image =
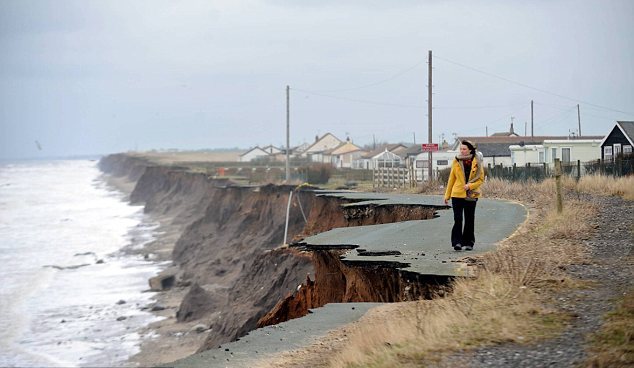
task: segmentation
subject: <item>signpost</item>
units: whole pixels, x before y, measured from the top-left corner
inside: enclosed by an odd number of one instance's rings
[[[422,151],[425,152],[437,152],[439,149],[439,145],[436,143],[425,143],[427,144],[422,144]]]

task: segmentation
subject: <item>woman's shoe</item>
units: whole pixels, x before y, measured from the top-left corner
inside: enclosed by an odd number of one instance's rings
[[[466,247],[465,245],[465,250],[467,251],[471,251],[473,250],[473,246],[467,245]]]
[[[456,251],[461,251],[462,249],[462,248],[461,244],[455,244],[454,246],[453,244],[453,249]]]

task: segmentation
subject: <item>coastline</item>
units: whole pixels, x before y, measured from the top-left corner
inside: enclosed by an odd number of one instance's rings
[[[142,338],[139,352],[129,357],[127,361],[129,366],[155,366],[171,362],[188,356],[195,353],[205,340],[206,334],[197,331],[196,327],[201,324],[200,321],[184,322],[177,322],[176,315],[179,306],[187,292],[188,286],[177,285],[169,289],[157,292],[153,298],[152,304],[141,309],[149,309],[152,314],[163,319],[145,326],[138,331]],[[182,225],[173,224],[174,216],[147,213],[148,217],[160,225],[155,231],[157,235],[155,239],[140,248],[126,248],[122,251],[131,254],[137,254],[158,262],[172,261],[171,256],[175,243],[182,233]],[[116,176],[103,172],[101,179],[108,185],[125,194],[125,201],[130,202],[130,197],[137,183],[125,177]],[[170,263],[164,270],[172,266]]]

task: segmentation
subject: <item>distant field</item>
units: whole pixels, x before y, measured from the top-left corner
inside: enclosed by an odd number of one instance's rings
[[[236,151],[231,151],[189,152],[135,152],[129,154],[148,158],[159,163],[172,164],[176,164],[186,162],[238,162],[240,155],[246,151],[240,150],[234,150]]]

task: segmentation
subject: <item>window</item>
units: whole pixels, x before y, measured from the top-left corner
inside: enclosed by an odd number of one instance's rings
[[[624,145],[623,148],[623,153],[627,155],[627,154],[631,154],[632,152],[632,146],[630,145]]]
[[[429,165],[428,164],[429,161],[427,160],[417,160],[416,163],[416,168],[428,168]]]
[[[620,155],[621,151],[621,144],[614,144],[613,147],[613,155],[614,157],[618,157]]]
[[[551,159],[552,157],[552,161],[554,164],[554,162],[557,157],[557,148],[552,148],[552,155]]]
[[[545,152],[543,151],[539,151],[538,156],[539,156],[538,161],[540,163],[544,163],[545,161]]]
[[[604,160],[612,160],[612,147],[610,146],[604,146]]]
[[[562,162],[569,163],[570,161],[571,148],[567,147],[568,148],[562,148]]]
[[[449,160],[437,160],[437,166],[447,166],[449,164],[448,161]]]

